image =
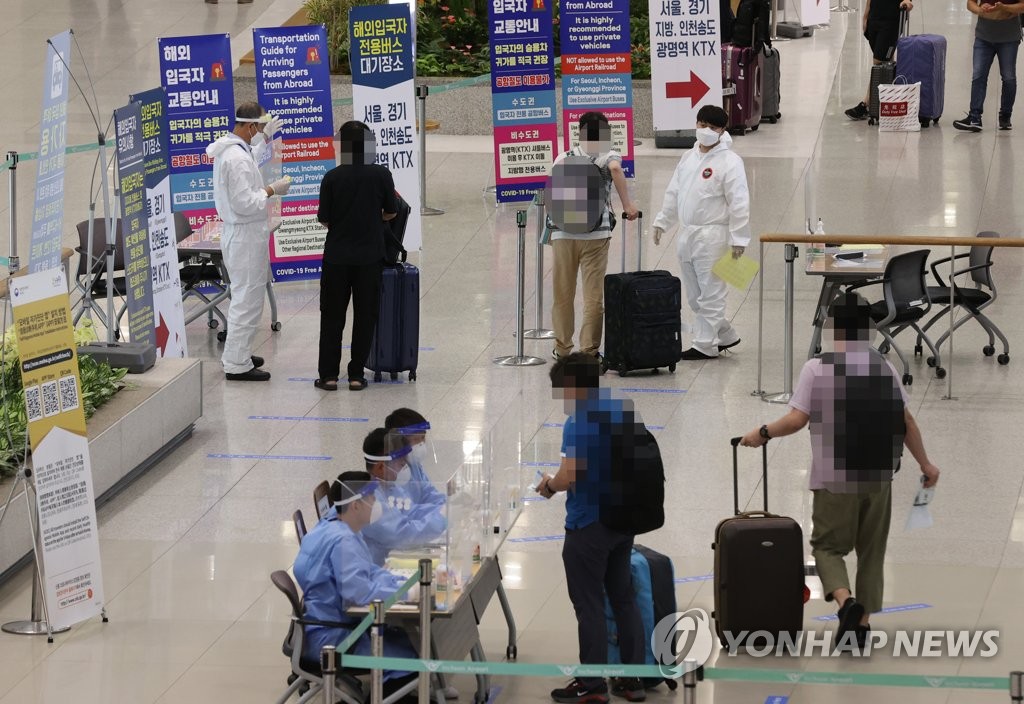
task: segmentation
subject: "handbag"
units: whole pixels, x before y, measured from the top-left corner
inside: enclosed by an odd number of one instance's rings
[[[922,129],[919,119],[921,82],[907,83],[904,77],[898,76],[892,84],[878,84],[879,114],[879,131],[890,132],[918,132]],[[897,82],[903,78],[903,83]]]

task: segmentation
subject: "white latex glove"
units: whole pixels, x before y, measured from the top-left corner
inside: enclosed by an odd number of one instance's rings
[[[654,242],[656,246],[659,245],[664,232],[663,228],[654,225],[653,230]]]
[[[263,132],[268,142],[273,141],[275,133],[281,129],[286,123],[286,121],[275,116],[271,115],[269,120],[264,127]]]
[[[274,196],[282,196],[288,193],[292,182],[289,177],[286,177],[269,184]]]

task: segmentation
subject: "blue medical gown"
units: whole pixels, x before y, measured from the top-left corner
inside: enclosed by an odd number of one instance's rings
[[[445,508],[445,497],[434,488],[420,465],[411,462],[408,470],[411,474],[410,481],[403,485],[381,482],[375,492],[376,500],[383,508],[382,517],[363,529],[362,533],[374,564],[383,565],[390,551],[398,549],[411,549],[420,547],[440,537],[446,529]]]
[[[363,538],[337,517],[333,507],[303,540],[293,567],[294,574],[303,592],[305,615],[308,619],[349,623],[354,627],[360,619],[346,614],[347,609],[368,604],[377,599],[386,600],[406,581],[374,564]],[[353,629],[318,626],[306,626],[305,655],[317,658],[324,645],[337,646]],[[384,641],[385,657],[414,658],[419,656],[404,632],[388,628]],[[350,654],[371,655],[369,633],[364,633],[351,648]],[[406,676],[408,672],[386,671],[385,679]]]

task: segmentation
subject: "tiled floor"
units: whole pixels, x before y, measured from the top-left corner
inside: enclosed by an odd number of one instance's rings
[[[206,360],[205,414],[192,438],[99,513],[110,624],[81,624],[50,647],[40,640],[0,635],[0,702],[253,702],[274,700],[289,671],[279,649],[289,613],[267,574],[291,564],[296,548],[289,515],[298,506],[309,514],[311,486],[358,462],[357,446],[369,424],[250,420],[249,415],[369,418],[374,425],[400,404],[424,411],[441,441],[473,441],[492,431],[511,391],[522,390],[526,415],[534,425],[525,461],[554,461],[558,447],[561,406],[550,398],[545,367],[514,369],[493,366],[491,359],[514,351],[515,207],[497,207],[481,189],[492,177],[489,137],[429,138],[430,202],[448,213],[424,220],[422,324],[419,380],[414,384],[373,385],[363,394],[323,394],[305,380],[314,375],[318,309],[315,284],[278,286],[283,332],[261,329],[256,342],[275,378],[267,385],[226,385],[216,362],[221,347],[201,320],[188,330],[191,353]],[[856,14],[832,14],[833,26],[808,39],[783,43],[782,121],[735,142],[748,167],[755,232],[800,232],[805,213],[803,172],[813,154],[817,211],[831,232],[968,235],[985,228],[1020,237],[1021,137],[1015,133],[960,134],[950,127],[968,100],[972,22],[961,2],[919,3],[912,28],[949,36],[946,112],[941,125],[918,134],[882,134],[841,114],[863,96],[869,57]],[[929,605],[875,618],[877,628],[1001,628],[1000,653],[993,659],[909,659],[877,654],[867,662],[833,658],[767,659],[714,655],[715,667],[902,674],[1003,676],[1024,666],[1020,596],[1024,589],[1024,507],[1017,435],[1024,419],[1024,375],[981,355],[982,337],[969,325],[956,338],[952,377],[956,401],[942,400],[947,387],[916,361],[911,398],[931,455],[944,472],[933,509],[935,527],[913,534],[902,530],[915,487],[913,466],[898,478],[887,568],[886,606]],[[642,541],[672,557],[679,577],[708,575],[712,566],[710,543],[715,523],[731,511],[728,438],[782,413],[750,395],[757,386],[757,285],[749,293],[730,293],[729,310],[745,341],[734,354],[707,364],[682,364],[674,375],[605,378],[608,386],[624,388],[656,431],[668,467],[668,525]],[[225,31],[241,46],[251,24],[268,25],[291,13],[295,0],[209,6],[195,0],[6,0],[0,30],[0,90],[6,99],[4,148],[35,150],[43,39],[71,24],[89,63],[104,112],[157,81],[155,37]],[[500,556],[519,630],[521,662],[573,662],[576,625],[567,599],[557,540],[508,543]],[[700,686],[698,701],[735,704],[788,695],[791,703],[872,701],[878,704],[969,704],[1007,700],[1005,693],[921,689],[707,681]],[[809,526],[808,440],[804,434],[771,444],[771,507]],[[764,389],[782,389],[782,251],[766,249]],[[997,251],[999,296],[993,315],[1014,345],[1024,339],[1024,325],[1014,312],[1024,303],[1019,251]],[[639,149],[636,199],[652,215],[680,153],[654,150],[649,141]],[[512,538],[557,535],[561,530],[561,503],[528,502]],[[556,680],[498,678],[493,702],[545,701]],[[87,155],[69,162],[67,221],[84,218],[92,163]],[[796,357],[807,347],[816,282],[799,273],[796,282]],[[0,586],[0,620],[28,615],[28,575]],[[485,650],[491,658],[503,658],[505,633],[499,610],[491,608],[482,625]],[[679,606],[712,608],[711,582],[697,579],[677,585]],[[672,241],[645,249],[645,267],[678,270]],[[743,502],[753,508],[760,498],[754,453],[748,453],[741,485]],[[331,456],[328,462],[208,458],[211,453]],[[95,138],[80,100],[74,101],[70,143]],[[24,223],[34,171],[28,163],[19,172]],[[805,610],[808,628],[831,608],[816,597]],[[549,344],[530,341],[526,351],[547,358]],[[532,277],[528,281],[528,324],[533,316]],[[471,683],[455,680],[468,702]],[[991,82],[989,105],[994,110],[996,82]]]

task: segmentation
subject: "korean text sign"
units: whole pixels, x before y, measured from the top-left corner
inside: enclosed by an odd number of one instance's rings
[[[48,41],[44,66],[44,79],[39,152],[29,260],[29,269],[33,272],[59,267],[61,260],[61,245],[64,208],[64,181],[68,93],[70,80],[65,62],[70,62],[70,30],[51,37]]]
[[[542,188],[555,155],[557,139],[557,120],[555,107],[552,15],[550,0],[493,0],[489,6],[489,35],[491,52],[492,108],[493,112],[496,192],[498,202],[529,201]]]
[[[155,327],[155,342],[158,356],[178,358],[187,356],[187,352],[174,216],[171,211],[171,201],[165,92],[160,87],[130,96],[131,100],[140,104],[143,147],[145,163],[146,211],[148,223],[153,304]]]
[[[230,35],[216,34],[159,39],[161,84],[166,89],[172,200],[172,211],[188,211],[194,228],[216,215],[213,199],[212,163],[205,150],[207,146],[232,128],[234,116],[234,103],[231,62]]]
[[[326,229],[316,219],[320,183],[327,172],[335,166],[334,134],[326,29],[322,26],[253,29],[257,99],[268,112],[286,121],[276,136],[282,137],[282,172],[293,179],[289,194],[282,198],[280,227],[271,235],[271,265],[275,281],[319,278]]]
[[[420,156],[416,128],[414,70],[412,54],[413,39],[410,27],[410,8],[408,4],[355,7],[350,12],[350,59],[353,83],[353,116],[373,129],[376,140],[376,163],[386,167],[391,171],[396,188],[412,209],[405,233],[404,246],[409,250],[420,249],[422,244],[420,215],[419,165]]]
[[[633,176],[633,122],[629,0],[562,0],[560,17],[563,109],[562,113],[564,149],[568,149],[578,143],[578,121],[580,116],[589,111],[602,112],[608,118],[612,131],[612,147],[623,157],[622,166],[627,176]]]
[[[695,128],[697,110],[705,104],[722,106],[722,59],[720,51],[719,4],[716,0],[649,0],[649,11],[652,75],[652,101],[654,130],[661,131]]]
[[[65,273],[60,267],[11,279],[11,293],[20,361],[20,372],[24,391],[38,515],[38,542],[43,568],[43,591],[50,623],[57,628],[73,625],[99,614],[104,602],[94,495],[76,346],[74,340]]]

